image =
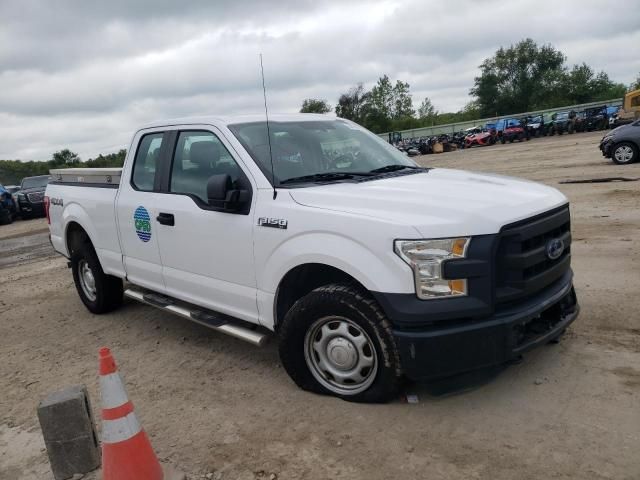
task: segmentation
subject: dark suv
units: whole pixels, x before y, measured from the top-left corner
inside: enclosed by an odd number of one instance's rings
[[[602,106],[585,109],[584,130],[588,131],[597,130],[603,130],[609,127],[609,116],[607,112],[607,106]]]
[[[621,126],[616,128],[603,137],[600,144],[600,149],[605,157],[610,158],[617,164],[628,164],[640,161],[640,119],[633,123]]]
[[[20,213],[23,219],[32,218],[38,216],[45,216],[44,199],[45,190],[47,185],[52,178],[48,175],[27,177],[22,180],[21,189],[17,195]]]

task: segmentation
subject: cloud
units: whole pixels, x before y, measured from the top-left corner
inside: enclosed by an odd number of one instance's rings
[[[160,118],[211,113],[226,114],[262,111],[258,53],[263,52],[271,112],[296,112],[305,97],[320,97],[334,104],[341,93],[360,81],[370,87],[382,73],[409,82],[416,106],[428,95],[440,111],[457,110],[469,101],[468,93],[481,61],[497,49],[529,36],[539,43],[551,43],[565,52],[570,63],[586,62],[596,69],[606,70],[615,81],[631,82],[640,70],[640,58],[632,58],[633,46],[640,44],[640,4],[629,1],[607,9],[599,2],[568,0],[561,2],[424,2],[420,0],[364,2],[346,2],[334,0],[234,1],[229,0],[181,2],[162,0],[100,2],[27,0],[0,3],[0,139],[0,158],[47,159],[57,149],[69,147],[86,158],[125,147],[136,125]]]

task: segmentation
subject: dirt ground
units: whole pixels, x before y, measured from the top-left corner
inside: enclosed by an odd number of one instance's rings
[[[622,176],[640,179],[640,164],[619,167],[601,156],[596,146],[602,134],[592,133],[543,139],[419,158],[424,165],[493,172],[541,181],[561,189],[572,201],[574,243],[572,247],[576,287],[583,312],[559,344],[542,347],[526,355],[524,361],[494,375],[484,374],[433,385],[407,385],[407,393],[417,394],[420,402],[412,405],[401,399],[386,405],[359,405],[299,391],[279,364],[275,341],[260,349],[128,300],[121,310],[105,316],[91,316],[80,302],[64,259],[51,256],[42,220],[19,222],[0,229],[0,479],[52,479],[36,419],[36,406],[45,395],[69,384],[86,383],[95,407],[99,408],[97,351],[103,344],[112,347],[138,415],[162,461],[173,463],[194,479],[212,472],[215,479],[293,478],[388,479],[640,479],[640,248],[640,181],[593,184],[558,184],[562,180]]]

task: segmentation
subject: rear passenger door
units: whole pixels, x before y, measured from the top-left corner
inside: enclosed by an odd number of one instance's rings
[[[251,198],[243,211],[230,212],[209,204],[207,197],[207,181],[214,175],[229,174],[235,189],[239,186],[251,193],[255,188],[252,177],[243,168],[224,138],[214,127],[208,126],[194,127],[172,132],[172,155],[164,173],[161,190],[163,194],[156,204],[163,222],[153,224],[158,231],[159,244],[163,267],[163,273],[168,295],[258,324],[258,314],[256,300],[256,280],[254,271],[252,205]]]
[[[169,134],[164,131],[147,131],[137,134],[131,147],[136,149],[134,159],[128,162],[123,173],[116,202],[116,213],[118,229],[127,279],[133,283],[160,292],[166,291],[162,275],[162,264],[159,251],[158,234],[155,218],[158,214],[158,199],[162,196],[159,190],[162,160],[170,155],[169,148]]]

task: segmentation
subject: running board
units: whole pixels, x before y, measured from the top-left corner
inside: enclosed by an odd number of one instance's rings
[[[231,317],[203,309],[158,293],[146,292],[133,289],[126,289],[123,294],[127,297],[157,308],[177,315],[214,330],[229,335],[257,346],[261,346],[265,344],[268,338],[267,334],[256,331],[242,325]]]

